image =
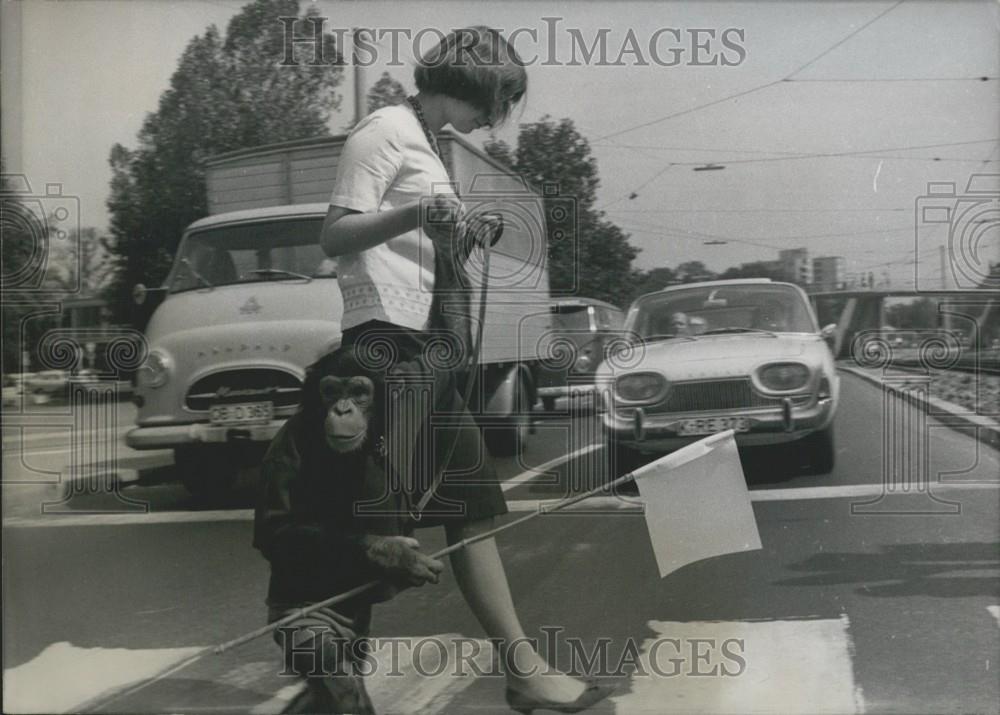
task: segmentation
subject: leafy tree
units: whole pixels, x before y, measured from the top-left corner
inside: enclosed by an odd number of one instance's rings
[[[688,261],[682,263],[677,266],[676,271],[679,282],[683,283],[687,283],[712,280],[716,279],[716,275],[712,272],[700,261]]]
[[[108,292],[109,302],[119,310],[130,305],[131,286],[138,282],[157,285],[165,276],[184,227],[208,213],[203,161],[209,156],[242,148],[328,134],[328,123],[341,98],[334,92],[342,79],[339,55],[332,35],[323,36],[322,63],[315,63],[316,49],[307,43],[296,43],[293,48],[296,64],[284,65],[285,27],[279,17],[299,16],[298,0],[253,0],[231,19],[224,39],[214,25],[189,42],[155,112],[147,116],[140,131],[136,150],[114,144],[109,157],[112,169],[111,193],[108,202],[116,277]],[[313,25],[301,21],[295,25],[295,33],[311,38]],[[305,17],[319,14],[310,6]]]
[[[586,140],[568,118],[556,121],[546,116],[537,122],[521,125],[516,148],[494,138],[486,143],[485,149],[489,155],[518,173],[547,197],[547,189],[558,188],[558,197],[546,198],[548,209],[571,202],[576,220],[561,223],[550,220],[547,226],[550,285],[553,293],[570,293],[600,299],[623,306],[627,305],[633,296],[631,263],[639,251],[629,243],[627,235],[593,208],[599,183],[597,163]]]
[[[391,106],[399,104],[405,101],[407,94],[405,88],[387,72],[383,72],[379,79],[369,90],[367,94],[367,112],[371,113],[385,106]]]
[[[646,272],[640,272],[633,283],[635,286],[635,297],[651,292],[657,291],[678,282],[676,271],[668,267],[659,267]]]
[[[53,251],[51,257],[52,266],[51,275],[52,283],[62,289],[77,291],[84,296],[95,296],[106,288],[114,270],[109,252],[112,247],[107,237],[100,236],[95,228],[84,228],[63,243],[63,247]]]
[[[784,275],[781,267],[769,261],[756,261],[729,268],[719,275],[719,279],[758,278],[768,278],[778,281],[784,280]]]

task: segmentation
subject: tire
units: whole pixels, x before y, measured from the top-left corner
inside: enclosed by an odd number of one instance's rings
[[[199,445],[174,449],[175,470],[180,481],[193,496],[212,501],[225,497],[230,493],[236,480],[240,463],[237,451],[228,445],[211,446]]]
[[[835,467],[835,443],[832,423],[826,428],[813,433],[801,440],[801,452],[810,465],[809,474],[829,474]]]
[[[523,378],[519,378],[515,394],[512,415],[508,424],[492,428],[485,429],[485,442],[493,455],[503,457],[518,456],[523,453],[527,442],[531,427],[531,408],[527,388],[524,382]]]

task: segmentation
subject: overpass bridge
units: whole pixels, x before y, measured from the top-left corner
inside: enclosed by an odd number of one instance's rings
[[[858,358],[875,350],[899,357],[903,352],[893,340],[894,336],[886,320],[887,302],[893,299],[912,299],[927,298],[937,302],[936,325],[904,331],[911,334],[905,352],[919,359],[927,355],[942,357],[965,351],[974,354],[1000,352],[993,349],[994,341],[1000,340],[1000,290],[933,290],[873,289],[818,292],[809,294],[822,326],[834,322],[837,326],[833,348],[836,358],[864,362]]]

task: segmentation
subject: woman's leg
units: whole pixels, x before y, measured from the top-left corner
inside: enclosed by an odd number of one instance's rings
[[[572,702],[585,690],[585,684],[550,667],[536,651],[525,643],[512,649],[504,647],[526,637],[516,613],[503,564],[494,539],[490,538],[452,553],[450,558],[456,579],[466,601],[489,637],[501,642],[499,655],[507,670],[508,683],[526,695],[561,702]],[[446,525],[447,543],[452,544],[492,528],[494,522],[490,519]]]

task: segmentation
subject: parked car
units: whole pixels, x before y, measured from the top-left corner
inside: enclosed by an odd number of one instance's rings
[[[593,376],[604,355],[605,347],[613,340],[621,336],[624,320],[624,312],[608,303],[596,299],[575,297],[554,300],[550,306],[554,360],[540,369],[538,379],[538,394],[546,411],[552,411],[559,397],[580,396],[593,400],[595,395]]]
[[[832,354],[826,343],[836,326],[820,329],[805,293],[798,286],[761,279],[692,283],[641,296],[630,308],[624,331],[630,349],[611,354],[595,375],[607,401],[603,422],[607,441],[626,470],[644,453],[666,453],[714,432],[732,429],[740,446],[785,444],[806,454],[814,472],[827,473],[834,467],[833,419],[838,405],[839,383]]]
[[[33,404],[45,404],[54,399],[59,399],[65,397],[69,384],[69,374],[62,370],[46,370],[37,372],[25,374],[22,383],[23,393],[29,396],[30,400]]]
[[[11,375],[3,374],[2,395],[2,401],[3,407],[16,407],[20,405],[21,401],[22,390],[20,382]]]

